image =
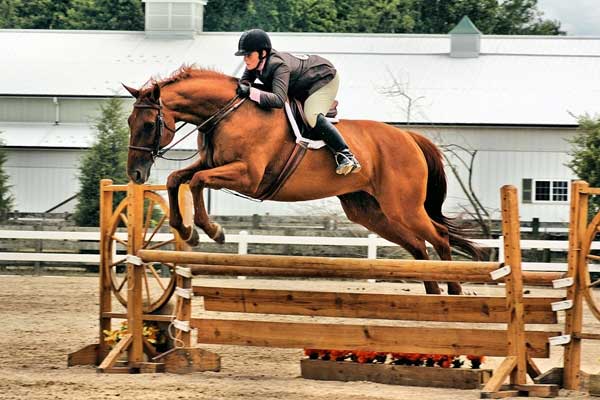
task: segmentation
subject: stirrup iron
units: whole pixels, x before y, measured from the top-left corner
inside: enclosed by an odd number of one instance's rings
[[[336,173],[340,175],[346,175],[352,172],[353,173],[360,171],[361,167],[360,165],[353,155],[353,154],[348,151],[342,151],[340,152],[336,152],[334,157],[337,165]],[[338,158],[339,155],[341,158],[341,162]]]

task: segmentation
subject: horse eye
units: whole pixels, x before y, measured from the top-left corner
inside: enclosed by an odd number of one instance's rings
[[[144,130],[146,131],[150,131],[154,129],[154,122],[145,122],[144,125]]]

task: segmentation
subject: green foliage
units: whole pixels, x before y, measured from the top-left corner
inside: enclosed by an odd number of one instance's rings
[[[6,217],[8,212],[12,211],[14,204],[14,198],[10,191],[11,185],[9,185],[9,178],[8,174],[4,171],[4,165],[7,159],[7,157],[4,146],[5,146],[5,142],[0,138],[0,219],[4,220]]]
[[[259,27],[268,31],[291,32],[422,33],[448,33],[464,15],[468,15],[484,34],[534,34],[555,35],[561,33],[559,21],[544,20],[537,6],[537,0],[340,0],[209,0],[204,15],[204,30],[209,31],[239,31]],[[0,0],[0,28],[71,29],[116,30],[144,30],[143,3],[139,0]]]
[[[579,127],[576,136],[569,141],[573,148],[569,154],[572,158],[567,165],[575,174],[578,178],[587,181],[591,187],[600,187],[600,116],[595,118],[586,114],[578,118]],[[590,199],[590,214],[595,215],[600,209],[600,199],[593,195]]]
[[[19,27],[17,20],[16,5],[17,1],[13,0],[0,0],[0,28],[10,28]]]
[[[1,0],[0,9],[3,11],[9,11],[8,16],[4,12],[0,18],[0,28],[40,29],[62,29],[67,10],[71,7],[72,0]]]
[[[144,21],[143,6],[140,0],[72,0],[73,7],[68,10],[63,29],[109,30],[144,30]]]
[[[208,31],[240,31],[258,27],[268,31],[293,31],[294,23],[301,14],[301,3],[308,3],[304,1],[292,0],[283,1],[275,0],[240,0],[218,1],[209,1],[205,8],[204,17],[204,29]]]
[[[128,182],[126,170],[129,130],[125,122],[127,118],[123,109],[122,99],[112,98],[101,106],[101,115],[95,122],[94,126],[97,133],[97,141],[87,152],[82,159],[79,178],[80,184],[79,199],[75,213],[75,221],[80,226],[99,226],[99,185],[101,179],[112,179],[115,184],[123,184]],[[122,196],[115,196],[115,200],[119,202]]]
[[[544,20],[537,6],[537,0],[358,0],[350,2],[345,0],[290,0],[280,1],[266,0],[262,1],[254,0],[245,1],[211,0],[206,7],[204,28],[208,31],[242,31],[250,28],[259,27],[268,31],[315,32],[413,33],[446,34],[461,20],[467,14],[484,34],[534,34],[555,35],[561,33],[559,21]]]
[[[449,32],[463,16],[467,15],[483,34],[523,35],[555,35],[565,33],[560,31],[560,21],[543,20],[541,12],[537,8],[537,0],[506,0],[501,2],[497,0],[430,0],[416,2],[416,9],[418,13],[417,22],[414,31],[420,33],[444,34]]]
[[[143,6],[141,0],[0,0],[0,28],[27,29],[80,29],[103,30],[143,30],[144,26]]]

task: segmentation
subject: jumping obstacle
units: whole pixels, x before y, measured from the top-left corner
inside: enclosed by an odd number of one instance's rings
[[[197,343],[296,348],[356,349],[370,351],[440,354],[466,354],[505,357],[503,362],[482,390],[482,397],[500,397],[525,393],[548,396],[556,393],[557,387],[543,384],[526,385],[526,376],[543,377],[532,358],[549,357],[549,338],[564,340],[552,305],[566,298],[524,298],[522,283],[545,285],[563,278],[562,274],[521,272],[516,189],[506,186],[502,191],[503,232],[505,239],[505,263],[396,260],[371,260],[336,258],[262,256],[143,250],[131,251],[128,260],[128,301],[127,314],[131,334],[111,351],[100,352],[103,337],[97,347],[88,349],[88,360],[95,358],[101,372],[132,372],[155,371],[185,372],[220,369],[219,356],[191,346],[191,329],[197,329]],[[214,275],[322,278],[455,281],[464,282],[505,282],[506,295],[501,297],[385,295],[287,290],[234,289],[191,285],[194,275]],[[212,311],[375,319],[453,322],[480,324],[505,322],[508,329],[414,328],[366,324],[336,324],[277,322],[200,318],[191,318],[191,295],[203,296],[206,311]],[[154,263],[186,266],[177,268],[177,310],[175,316],[154,316],[143,313],[142,291],[145,267]],[[173,320],[180,347],[158,356],[141,335],[142,320]],[[565,357],[564,386],[578,384],[566,376],[575,364],[576,350],[569,350],[576,342],[570,338],[584,338],[577,326],[582,295],[578,289],[580,279],[572,279],[566,297],[575,304],[567,313],[567,327],[564,333],[570,336],[566,351],[574,356]],[[526,331],[524,323],[551,324],[550,331]],[[116,366],[119,358],[126,351],[128,360],[124,366]],[[571,269],[571,255],[569,277],[576,277],[577,263]],[[114,315],[101,310],[101,320]],[[511,384],[508,392],[503,384],[508,378]],[[80,351],[72,357],[85,358]],[[144,361],[144,352],[148,354],[150,362]],[[136,219],[132,214],[129,229]]]

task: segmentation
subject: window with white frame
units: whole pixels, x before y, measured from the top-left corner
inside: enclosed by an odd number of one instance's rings
[[[523,194],[523,202],[546,203],[567,203],[569,200],[569,180],[535,179],[523,179],[523,184],[522,188]]]

